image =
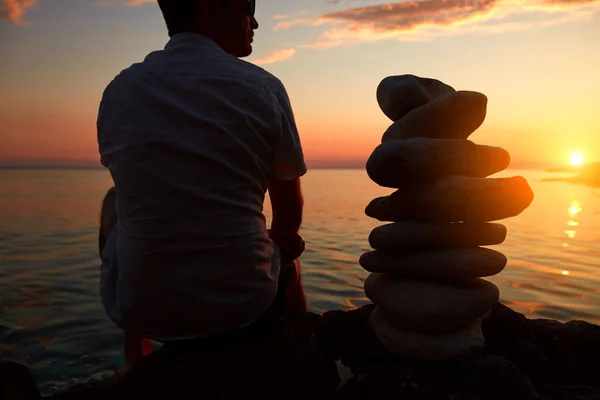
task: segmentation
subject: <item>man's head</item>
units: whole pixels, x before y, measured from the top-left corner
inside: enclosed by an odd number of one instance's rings
[[[237,57],[246,57],[252,53],[253,30],[258,29],[258,24],[254,16],[254,8],[255,0],[157,0],[162,11],[169,32],[169,36],[173,36],[179,33],[192,32],[201,34],[216,42],[224,51]]]

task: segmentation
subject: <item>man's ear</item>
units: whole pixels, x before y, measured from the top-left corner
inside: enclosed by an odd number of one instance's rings
[[[229,0],[206,0],[206,2],[210,8],[210,14],[208,14],[213,16],[213,20],[217,28],[221,28],[226,26],[226,21],[229,16],[228,14],[229,4]]]
[[[207,31],[213,31],[221,25],[219,14],[223,13],[220,10],[219,0],[199,0],[198,14],[196,19],[202,26],[202,30]]]

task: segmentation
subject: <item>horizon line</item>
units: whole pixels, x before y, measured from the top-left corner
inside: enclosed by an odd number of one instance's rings
[[[106,170],[108,173],[108,169],[102,166],[70,165],[37,165],[33,164],[29,165],[15,165],[5,164],[7,165],[0,164],[0,170]],[[307,168],[310,170],[365,170],[365,166],[351,165],[318,165]],[[511,165],[504,170],[539,170],[552,172],[553,167],[548,167],[530,165],[530,166],[511,167]]]

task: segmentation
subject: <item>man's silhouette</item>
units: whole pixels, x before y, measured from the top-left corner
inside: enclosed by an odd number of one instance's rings
[[[107,313],[113,322],[125,330],[127,366],[148,350],[148,341],[140,341],[141,337],[167,342],[203,338],[249,326],[274,306],[282,264],[293,266],[283,274],[292,278],[285,289],[296,293],[296,308],[306,309],[295,260],[303,250],[303,242],[298,233],[302,218],[303,203],[299,179],[306,171],[301,145],[288,96],[281,82],[263,69],[239,59],[252,53],[253,31],[259,27],[254,17],[254,0],[158,0],[171,38],[164,50],[151,53],[144,60],[122,71],[106,88],[100,106],[98,120],[98,139],[102,163],[109,169],[115,184],[104,200],[100,237],[102,261],[101,278],[101,298]],[[262,210],[267,189],[272,203],[273,221],[269,231]]]

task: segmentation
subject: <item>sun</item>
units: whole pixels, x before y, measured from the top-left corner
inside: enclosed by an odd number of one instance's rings
[[[572,153],[570,157],[570,164],[573,166],[581,166],[584,162],[584,157],[579,153]]]

